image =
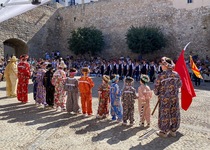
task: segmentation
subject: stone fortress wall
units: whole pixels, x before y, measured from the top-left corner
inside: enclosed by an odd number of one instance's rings
[[[46,51],[54,51],[59,50],[64,58],[66,54],[71,54],[68,49],[68,39],[71,31],[79,27],[85,27],[94,26],[102,31],[104,35],[106,45],[102,55],[108,58],[112,58],[124,55],[125,56],[129,55],[136,59],[138,54],[134,54],[129,51],[126,42],[125,35],[128,29],[132,26],[151,26],[158,27],[163,31],[169,42],[167,47],[160,52],[150,55],[156,57],[164,55],[175,58],[178,56],[182,48],[189,42],[191,43],[186,53],[187,56],[191,51],[193,54],[197,54],[201,57],[204,57],[210,54],[210,10],[208,6],[203,6],[196,8],[186,9],[180,8],[175,4],[173,0],[99,0],[98,2],[66,7],[61,7],[56,9],[49,6],[42,6],[16,17],[2,23],[0,23],[0,47],[1,53],[3,53],[4,43],[6,40],[14,38],[26,43],[29,55],[37,58],[42,57]]]

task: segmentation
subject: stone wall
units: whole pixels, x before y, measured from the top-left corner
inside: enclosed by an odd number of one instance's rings
[[[174,8],[172,0],[99,0],[98,2],[90,3],[83,5],[79,5],[60,8],[56,10],[43,6],[33,10],[14,18],[0,24],[0,49],[2,49],[2,42],[10,38],[17,38],[26,42],[29,48],[29,54],[35,57],[41,57],[46,51],[59,50],[64,58],[67,54],[71,54],[68,48],[68,39],[71,31],[79,27],[85,27],[94,26],[102,31],[104,35],[106,45],[103,52],[103,56],[106,58],[111,58],[130,55],[131,57],[136,58],[138,54],[131,53],[126,44],[125,34],[131,26],[150,26],[159,27],[167,38],[169,42],[166,48],[154,54],[147,55],[148,58],[166,55],[170,57],[176,58],[183,47],[189,42],[191,43],[186,52],[186,56],[191,52],[194,54],[199,54],[199,56],[204,57],[210,54],[209,48],[210,46],[210,11],[209,7],[202,7],[190,10]]]
[[[103,0],[95,3],[90,3],[83,6],[81,5],[73,6],[59,9],[58,12],[62,15],[63,19],[61,26],[62,31],[61,34],[62,38],[61,39],[63,44],[61,49],[68,52],[67,45],[67,39],[71,30],[75,29],[78,27],[90,26],[94,26],[102,31],[105,37],[106,44],[105,51],[103,56],[107,56],[112,57],[123,55],[129,55],[136,57],[137,54],[130,53],[128,49],[126,44],[125,35],[128,29],[132,26],[152,26],[159,27],[163,31],[169,42],[168,47],[159,53],[151,54],[152,55],[167,55],[171,57],[177,57],[182,48],[189,42],[191,42],[191,44],[186,52],[188,55],[191,50],[194,54],[198,53],[200,56],[204,57],[205,55],[210,53],[209,49],[210,21],[210,12],[208,7],[203,7],[191,10],[181,9],[177,9],[173,7],[173,2],[170,0]]]
[[[0,49],[2,56],[4,52],[3,49],[4,49],[3,42],[7,41],[14,41],[9,39],[18,39],[14,42],[9,44],[12,45],[18,45],[18,43],[15,43],[18,40],[22,41],[22,43],[25,43],[27,47],[29,55],[31,56],[38,57],[42,55],[43,55],[45,49],[43,48],[46,48],[46,44],[49,37],[47,37],[52,35],[48,33],[55,30],[56,23],[55,19],[56,15],[55,13],[57,9],[50,6],[44,5],[46,6],[40,6],[35,9],[32,10],[20,15],[8,20],[1,23],[0,24]],[[16,48],[16,55],[19,55],[21,50]]]

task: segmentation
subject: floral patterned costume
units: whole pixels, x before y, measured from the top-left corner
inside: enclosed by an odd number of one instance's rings
[[[165,70],[167,71],[164,71],[160,74],[158,76],[155,83],[154,93],[158,96],[159,104],[159,108],[158,125],[160,129],[163,133],[166,133],[171,130],[172,131],[174,132],[179,128],[180,124],[180,112],[179,99],[178,95],[179,93],[179,89],[182,85],[180,77],[178,73],[174,71],[170,70]]]
[[[127,123],[127,120],[131,121],[130,122],[130,124],[133,124],[134,122],[134,107],[135,99],[137,98],[136,93],[136,89],[135,91],[134,87],[130,86],[125,86],[125,87],[122,92],[122,96],[123,108],[123,123]]]
[[[47,105],[46,104],[46,89],[43,84],[44,74],[45,76],[46,70],[44,69],[39,69],[37,72],[36,76],[37,88],[36,99],[36,103],[41,104]]]
[[[109,109],[108,109],[110,101],[110,85],[108,84],[101,84],[99,88],[98,87],[98,92],[100,92],[100,95],[98,109],[98,115],[101,116],[105,116],[109,114]]]
[[[18,101],[20,101],[24,103],[28,102],[28,89],[29,79],[31,75],[30,70],[30,66],[28,62],[26,61],[21,61],[18,65],[18,80],[17,93],[17,97]]]
[[[64,86],[66,78],[66,73],[61,69],[59,69],[53,74],[52,83],[55,87],[54,100],[54,102],[57,110],[58,107],[62,107],[60,108],[65,109],[66,99],[66,91],[64,90]]]
[[[150,124],[150,116],[151,118],[150,111],[151,111],[150,106],[150,101],[152,97],[152,91],[151,91],[149,86],[145,85],[140,85],[138,89],[138,96],[139,94],[138,103],[138,107],[140,119],[140,123],[144,124],[145,119],[148,125]]]

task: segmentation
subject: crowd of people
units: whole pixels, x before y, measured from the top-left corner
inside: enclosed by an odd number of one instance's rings
[[[43,107],[47,109],[54,109],[57,111],[65,111],[72,114],[82,114],[87,117],[92,116],[93,115],[92,104],[92,89],[94,86],[94,82],[90,76],[98,76],[102,78],[102,82],[98,89],[98,96],[99,102],[96,118],[101,119],[107,118],[110,114],[112,120],[116,120],[124,125],[134,125],[134,107],[135,99],[138,99],[139,124],[141,127],[145,127],[144,123],[146,122],[146,128],[150,126],[150,102],[153,92],[148,85],[148,82],[154,82],[154,94],[158,96],[159,108],[159,119],[158,123],[160,130],[156,133],[162,137],[166,137],[169,135],[176,136],[176,132],[179,127],[180,121],[180,112],[178,94],[179,89],[181,86],[181,81],[179,75],[173,71],[174,63],[170,58],[163,57],[161,61],[156,64],[152,60],[149,64],[143,59],[141,64],[139,61],[133,61],[129,58],[120,58],[117,62],[116,60],[108,61],[98,58],[93,58],[89,61],[80,59],[74,60],[70,57],[64,61],[62,58],[58,57],[51,59],[47,56],[48,59],[39,59],[41,60],[30,59],[25,54],[20,56],[19,62],[17,63],[18,59],[14,56],[11,57],[8,62],[5,69],[4,74],[6,81],[6,89],[8,97],[17,97],[18,101],[24,104],[28,102],[28,87],[29,79],[32,78],[33,84],[33,96],[37,107]],[[118,83],[122,79],[124,82],[123,89],[120,89]],[[140,85],[137,90],[134,87],[134,82],[139,81]],[[79,94],[81,98],[81,105],[78,104]],[[79,79],[75,78],[75,74],[81,76]]]

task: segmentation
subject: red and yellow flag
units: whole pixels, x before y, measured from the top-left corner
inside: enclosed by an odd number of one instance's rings
[[[190,65],[193,72],[196,76],[198,78],[203,79],[199,70],[193,60],[191,54],[190,57]]]

